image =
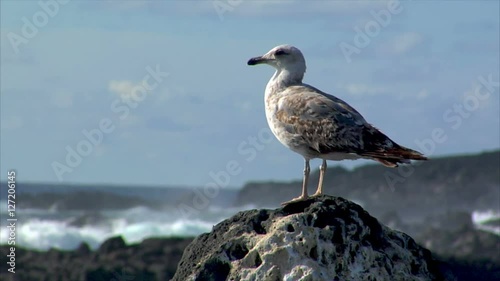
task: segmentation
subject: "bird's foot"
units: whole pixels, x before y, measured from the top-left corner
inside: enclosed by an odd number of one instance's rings
[[[287,205],[291,203],[292,203],[304,200],[308,198],[308,196],[306,196],[302,195],[298,197],[286,202],[281,203],[282,206]]]
[[[318,191],[314,193],[311,197],[315,197],[323,195],[323,193]]]

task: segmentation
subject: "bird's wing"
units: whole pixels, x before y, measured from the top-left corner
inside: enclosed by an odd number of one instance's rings
[[[363,124],[367,123],[362,115],[352,107],[344,101],[332,95],[323,92],[309,85],[305,84],[302,86],[295,86],[289,87],[289,90],[298,92],[302,91],[311,98],[309,104],[308,104],[311,108],[314,111],[325,114],[332,114],[332,117],[343,118],[348,123]]]
[[[355,152],[363,147],[363,131],[366,126],[370,126],[361,115],[361,114],[345,102],[340,99],[328,94],[324,93],[317,89],[308,85],[302,85],[288,87],[278,95],[276,117],[281,124],[289,133],[301,136],[310,148],[320,153],[341,152]]]

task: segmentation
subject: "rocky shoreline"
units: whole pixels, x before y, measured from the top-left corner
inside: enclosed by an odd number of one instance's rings
[[[181,259],[183,251],[194,238],[153,238],[145,240],[139,244],[125,245],[122,238],[120,236],[107,239],[100,248],[92,252],[84,242],[79,248],[72,251],[64,251],[53,249],[46,251],[37,251],[24,249],[20,247],[16,247],[16,273],[14,274],[6,271],[7,256],[10,246],[5,245],[0,246],[0,261],[1,265],[0,279],[7,281],[50,281],[54,280],[69,281],[158,281],[171,280],[176,272],[178,264]],[[500,262],[491,258],[477,258],[472,255],[465,257],[458,257],[454,255],[435,255],[436,259],[440,261],[444,271],[451,272],[462,281],[493,281],[500,280]],[[498,244],[496,248],[491,248],[491,252],[500,250]]]
[[[54,249],[43,251],[26,250],[21,247],[16,247],[16,273],[13,274],[4,270],[0,273],[0,279],[6,281],[52,281],[56,280],[63,281],[145,281],[170,280],[176,271],[178,263],[186,247],[194,238],[153,238],[147,239],[138,244],[127,245],[121,236],[107,239],[97,250],[92,251],[86,243],[82,243],[78,248],[72,251],[65,251]],[[0,247],[1,256],[0,260],[1,268],[5,267],[10,246],[4,245]]]

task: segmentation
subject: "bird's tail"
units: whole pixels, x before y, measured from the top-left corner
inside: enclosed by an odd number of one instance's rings
[[[398,164],[402,163],[403,164],[409,164],[413,160],[425,160],[429,159],[419,152],[399,145],[395,144],[393,148],[378,152],[366,152],[363,156],[369,157],[379,162],[388,167],[398,167]]]
[[[398,164],[409,164],[413,160],[428,160],[425,156],[419,152],[399,145],[377,129],[372,126],[367,126],[363,133],[363,140],[365,147],[364,151],[360,154],[364,157],[370,158],[381,163],[386,166],[391,167],[398,167]]]

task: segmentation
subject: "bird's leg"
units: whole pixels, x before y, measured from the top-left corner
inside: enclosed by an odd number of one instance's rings
[[[320,172],[318,185],[317,190],[313,196],[318,196],[322,194],[323,192],[323,184],[324,176],[327,166],[327,162],[324,158],[322,164],[320,167]]]
[[[302,191],[302,195],[289,201],[282,203],[282,205],[286,205],[286,204],[302,200],[308,198],[308,191],[307,193],[308,186],[308,182],[310,171],[309,159],[305,159],[305,163],[303,180]]]
[[[307,158],[305,161],[304,174],[303,178],[302,195],[298,198],[303,199],[304,199],[308,197],[308,191],[307,193],[308,185],[308,181],[310,172],[310,168],[309,161]]]

